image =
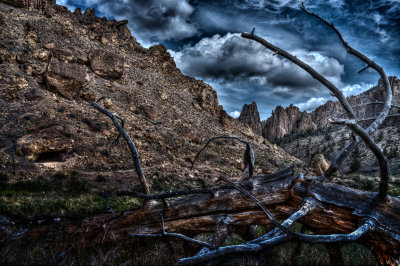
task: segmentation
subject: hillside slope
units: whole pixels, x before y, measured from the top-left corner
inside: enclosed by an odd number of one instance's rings
[[[141,46],[131,34],[126,25],[128,21],[116,21],[96,17],[93,9],[71,13],[66,7],[55,5],[55,1],[0,1],[0,125],[0,170],[3,179],[10,187],[19,182],[25,185],[29,182],[52,183],[58,177],[58,189],[66,186],[72,181],[88,185],[89,193],[106,190],[130,189],[138,183],[130,153],[123,140],[113,143],[118,134],[110,120],[91,106],[90,102],[104,97],[99,103],[125,120],[125,128],[137,145],[145,172],[153,192],[171,188],[199,186],[199,178],[211,183],[222,173],[232,177],[238,176],[242,170],[243,144],[227,141],[216,141],[200,158],[194,171],[190,170],[191,161],[207,139],[214,136],[227,134],[234,135],[251,141],[256,153],[256,167],[261,172],[270,172],[299,161],[279,148],[253,133],[250,129],[229,116],[218,103],[216,92],[204,82],[183,75],[163,45],[156,45],[147,49]],[[9,198],[4,198],[1,207],[4,212],[12,211]],[[30,187],[23,189],[30,196]]]

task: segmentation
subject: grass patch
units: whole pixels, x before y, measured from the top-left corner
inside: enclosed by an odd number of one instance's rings
[[[389,185],[388,195],[389,194],[391,196],[400,196],[400,186],[396,185]]]
[[[169,190],[176,189],[176,186],[175,186],[171,184],[165,180],[160,178],[161,179],[154,179],[152,183],[151,190],[155,192],[159,192]]]
[[[103,213],[107,207],[111,207],[117,212],[125,211],[134,208],[140,207],[142,204],[142,200],[135,198],[129,197],[107,198],[103,198],[97,195],[91,194],[82,195],[70,198],[60,197],[56,194],[48,194],[45,196],[40,197],[37,195],[4,195],[0,197],[0,211],[1,213],[13,215],[25,219],[38,219],[59,217],[78,218],[87,217],[85,216]]]
[[[244,242],[244,240],[241,236],[234,233],[229,235],[228,236],[225,241],[222,245],[223,246],[227,246],[236,245],[240,244]]]
[[[18,181],[14,183],[2,182],[1,181],[0,191],[7,192],[5,193],[9,194],[13,192],[16,193],[41,192],[45,192],[55,190],[58,186],[58,184],[54,184],[52,183],[39,178],[40,179],[32,180]]]
[[[108,206],[114,209],[114,211],[119,212],[125,211],[142,206],[143,202],[143,200],[137,198],[127,197],[129,196],[126,196],[122,197],[118,197],[105,199]]]
[[[359,244],[355,243],[350,243],[342,246],[341,249],[342,254],[345,265],[361,265],[359,266],[366,265],[378,265],[374,256],[371,251],[367,248]]]
[[[17,194],[35,193],[42,192],[55,192],[71,194],[79,194],[88,192],[90,189],[87,180],[81,178],[75,177],[69,178],[66,182],[62,181],[67,178],[67,176],[61,175],[57,175],[52,176],[57,180],[50,181],[40,177],[34,180],[26,180],[14,182],[12,183],[1,181],[0,190],[1,191],[9,195],[14,193]]]
[[[24,219],[39,219],[60,217],[77,218],[88,217],[86,216],[103,213],[107,208],[111,207],[114,211],[119,212],[142,206],[142,201],[135,198],[127,197],[104,198],[91,191],[91,187],[87,179],[78,177],[78,172],[71,171],[67,173],[59,172],[49,174],[50,179],[46,179],[41,176],[33,180],[25,180],[7,183],[8,179],[4,178],[0,181],[0,213]],[[104,177],[97,177],[96,181],[102,181]]]
[[[67,183],[67,192],[70,193],[75,194],[79,194],[84,193],[89,191],[89,186],[87,180],[81,179],[82,178],[72,177]]]

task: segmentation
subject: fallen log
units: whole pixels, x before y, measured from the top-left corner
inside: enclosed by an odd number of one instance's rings
[[[243,186],[268,208],[277,219],[281,220],[285,219],[300,209],[305,198],[310,197],[320,203],[311,211],[297,220],[317,234],[347,234],[355,230],[367,219],[372,219],[377,226],[356,241],[370,248],[381,265],[395,265],[400,260],[400,199],[396,197],[388,197],[385,203],[377,201],[377,193],[357,190],[321,180],[310,178],[303,180],[296,174],[282,179],[270,182],[262,176],[252,178],[244,182]],[[219,221],[223,220],[229,224],[230,230],[239,234],[245,234],[247,229],[252,225],[261,225],[271,228],[272,223],[258,207],[255,203],[236,190],[224,188],[216,191],[213,196],[208,193],[183,196],[178,198],[168,199],[163,203],[154,201],[141,208],[117,214],[102,215],[88,220],[81,224],[67,226],[66,232],[69,237],[79,237],[89,244],[134,241],[139,239],[133,234],[156,234],[162,232],[160,213],[164,218],[166,232],[184,234],[189,237],[206,232],[213,232],[217,229]]]

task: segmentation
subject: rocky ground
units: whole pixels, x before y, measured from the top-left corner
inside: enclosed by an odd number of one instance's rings
[[[0,2],[0,125],[0,171],[4,182],[1,206],[3,212],[24,215],[27,202],[44,188],[48,193],[42,194],[43,201],[36,211],[29,212],[33,217],[52,213],[43,206],[48,198],[60,198],[63,206],[68,206],[71,197],[78,202],[79,196],[70,196],[72,190],[80,190],[90,194],[90,201],[98,200],[97,192],[130,189],[138,183],[130,153],[122,137],[116,144],[117,131],[110,120],[91,106],[90,102],[102,98],[99,104],[123,118],[125,123],[125,129],[133,139],[139,151],[146,176],[153,192],[170,189],[200,186],[204,182],[210,184],[222,173],[235,178],[242,172],[244,145],[230,140],[216,141],[200,158],[194,171],[190,169],[191,162],[206,140],[215,136],[229,134],[251,141],[256,153],[256,165],[259,172],[271,172],[300,161],[253,133],[251,129],[227,115],[218,102],[216,92],[204,82],[182,75],[164,46],[156,45],[146,49],[138,43],[127,28],[126,21],[111,21],[95,16],[94,10],[88,9],[83,13],[79,10],[73,13],[51,1],[16,2],[12,5]],[[58,216],[73,208],[54,207]],[[96,211],[104,210],[103,203]]]

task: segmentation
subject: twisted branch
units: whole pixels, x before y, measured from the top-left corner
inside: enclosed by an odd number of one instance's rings
[[[382,199],[386,198],[388,190],[388,183],[389,179],[388,170],[387,159],[383,152],[380,148],[370,136],[367,131],[362,128],[355,120],[351,119],[331,118],[327,121],[334,124],[347,125],[349,129],[353,132],[364,141],[366,145],[373,153],[377,159],[380,167],[380,181],[379,192],[378,197]]]
[[[359,227],[351,233],[347,234],[319,235],[306,235],[302,234],[282,235],[267,239],[255,244],[243,244],[224,247],[209,252],[201,255],[185,258],[179,260],[179,265],[191,265],[201,263],[231,255],[245,254],[250,253],[256,253],[279,244],[291,241],[304,241],[310,243],[327,243],[350,242],[357,240],[368,232],[376,227],[376,223],[372,219],[368,219]]]
[[[97,109],[99,111],[111,119],[118,131],[120,135],[124,138],[128,145],[131,152],[132,156],[135,166],[136,171],[138,174],[140,183],[145,194],[149,195],[150,193],[149,187],[147,183],[146,179],[144,175],[140,160],[140,157],[138,153],[135,145],[130,137],[126,132],[118,121],[120,118],[122,122],[123,120],[116,115],[112,113],[95,102],[91,102],[91,105]],[[116,139],[118,140],[119,135]]]
[[[368,67],[375,69],[380,75],[384,83],[386,90],[386,98],[385,102],[384,107],[376,119],[366,130],[367,133],[370,134],[376,130],[383,122],[389,113],[391,107],[392,97],[392,92],[391,85],[388,78],[385,73],[382,67],[377,64],[366,56],[349,45],[343,38],[341,34],[337,28],[331,23],[317,14],[309,11],[305,8],[304,1],[300,8],[305,12],[310,15],[315,17],[321,21],[335,31],[345,48],[348,53],[354,55],[366,63]],[[351,141],[342,151],[332,162],[331,165],[325,173],[325,176],[330,177],[340,166],[354,148],[359,144],[360,140],[358,137],[356,140]],[[356,117],[351,117],[349,118],[353,119]],[[361,70],[365,70],[365,68]]]

